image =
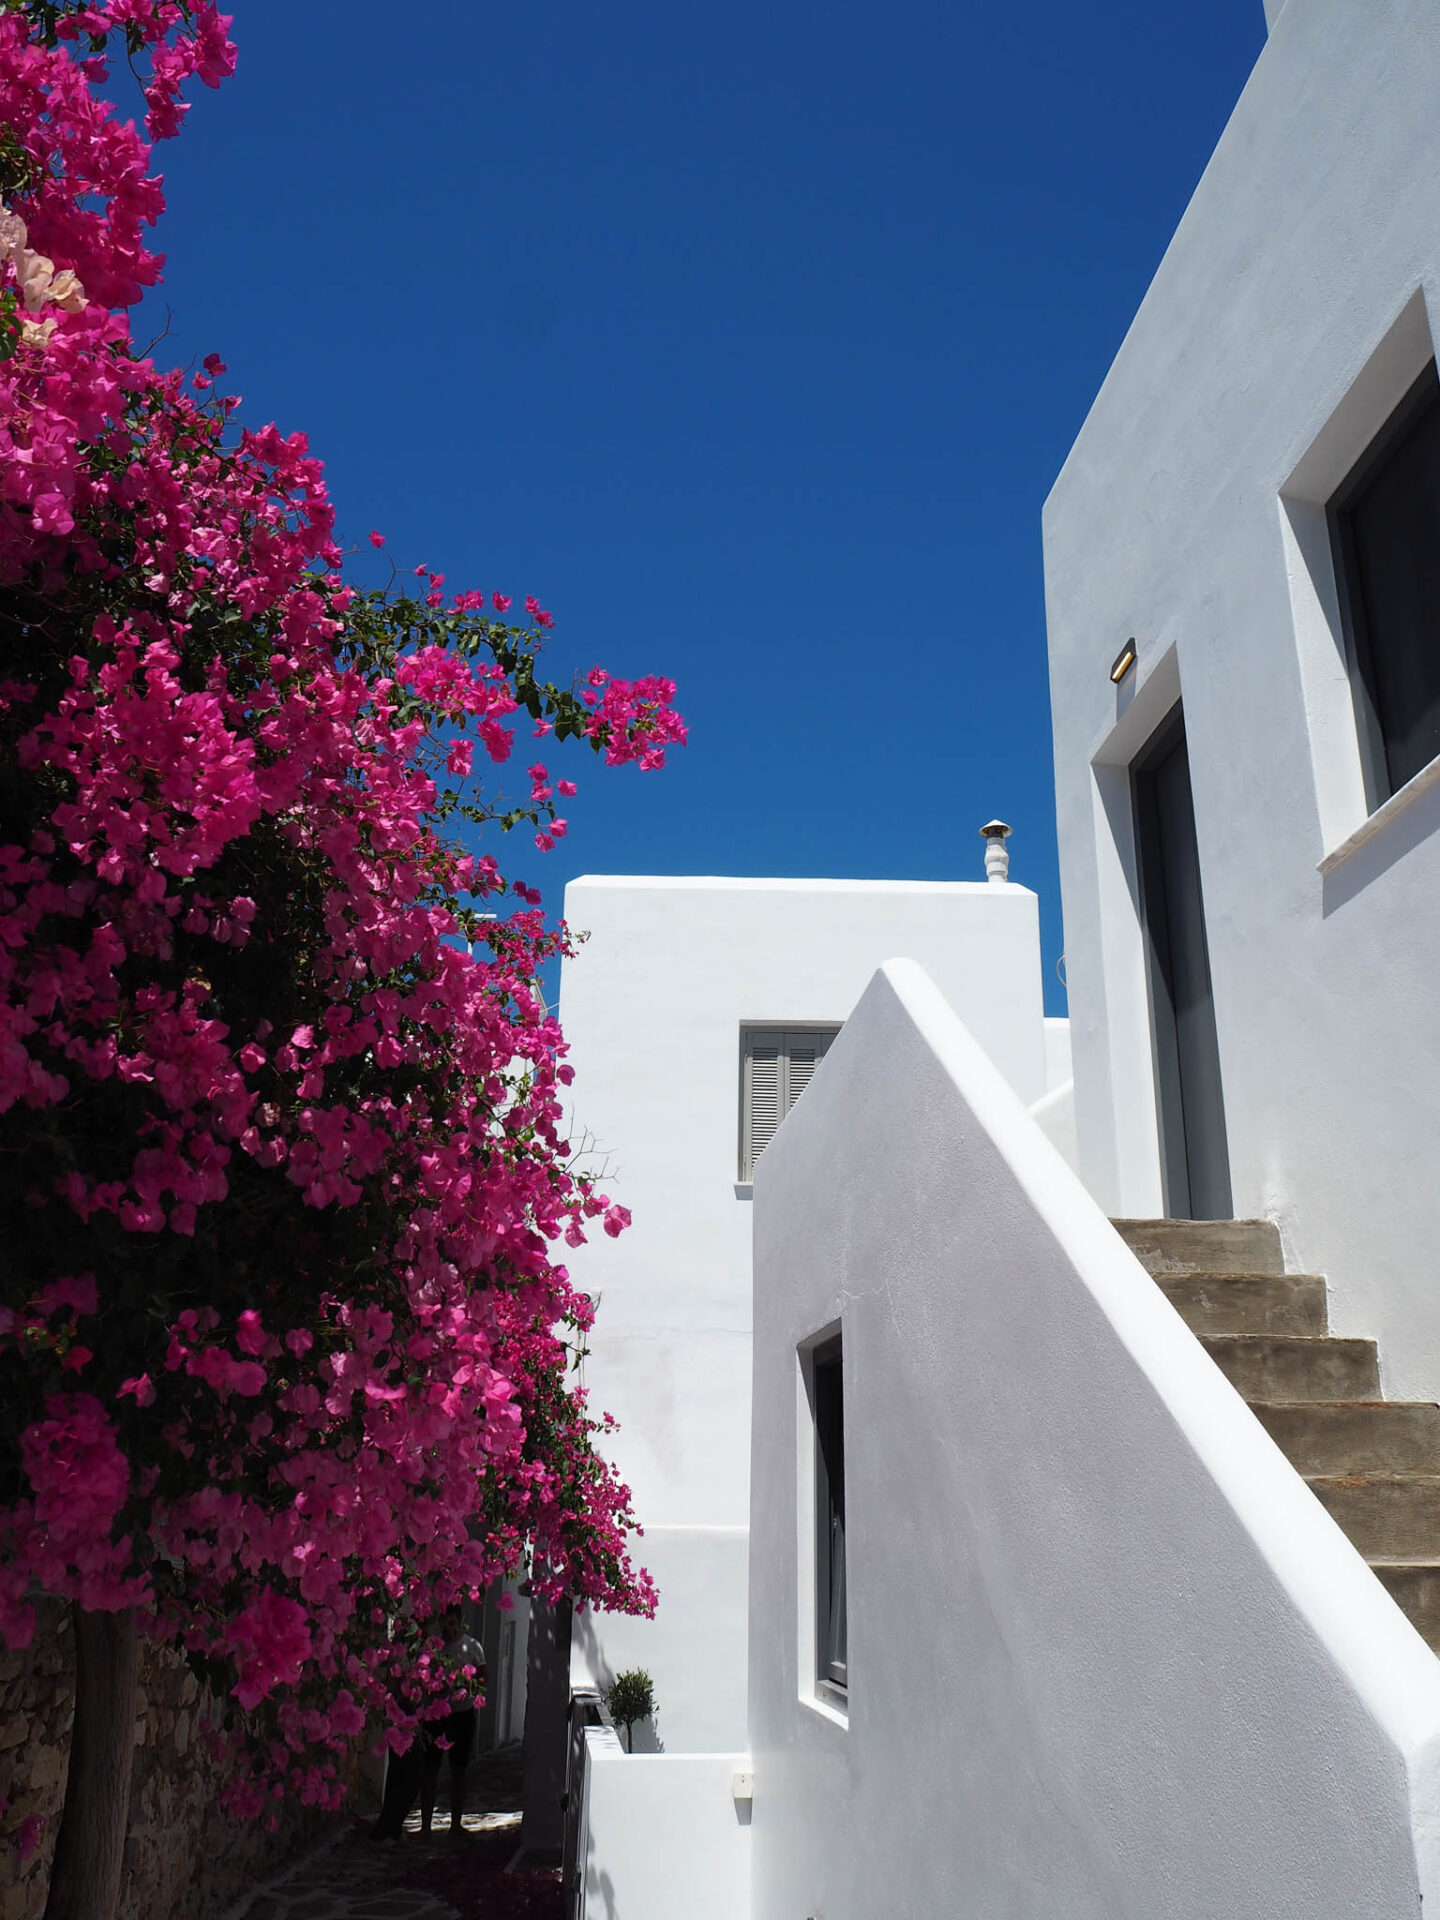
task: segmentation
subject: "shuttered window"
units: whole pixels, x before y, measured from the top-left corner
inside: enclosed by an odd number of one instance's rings
[[[813,1076],[839,1028],[792,1029],[742,1028],[742,1095],[740,1149],[740,1179],[751,1180],[756,1161]]]

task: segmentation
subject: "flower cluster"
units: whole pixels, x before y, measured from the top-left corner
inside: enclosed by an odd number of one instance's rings
[[[152,138],[178,131],[188,79],[217,84],[234,67],[226,17],[180,0],[25,1],[0,20],[0,647],[0,1215],[12,1250],[0,1318],[0,1449],[13,1499],[0,1512],[0,1638],[25,1644],[37,1590],[95,1609],[137,1608],[246,1710],[234,1803],[260,1813],[286,1792],[333,1804],[337,1753],[377,1711],[404,1733],[456,1680],[436,1657],[445,1610],[527,1559],[540,1594],[646,1612],[655,1593],[629,1560],[630,1497],[595,1445],[604,1430],[569,1371],[591,1316],[553,1252],[629,1221],[575,1164],[563,1131],[564,1043],[537,981],[568,940],[479,840],[525,821],[552,847],[576,784],[532,767],[527,795],[510,803],[478,786],[475,767],[509,760],[517,715],[616,764],[656,767],[684,733],[667,680],[543,682],[536,663],[552,617],[532,600],[525,629],[501,624],[506,595],[453,594],[427,569],[418,595],[347,585],[322,471],[301,435],[235,430],[214,355],[188,383],[134,350],[125,311],[159,272],[142,236],[164,204],[145,139],[101,97],[112,42],[142,77]]]

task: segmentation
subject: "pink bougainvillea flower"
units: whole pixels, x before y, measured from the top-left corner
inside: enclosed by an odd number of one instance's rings
[[[68,1308],[80,1315],[93,1315],[97,1310],[98,1292],[94,1273],[87,1273],[77,1276],[62,1276],[41,1288],[34,1298],[34,1310],[43,1318],[47,1318],[62,1308]]]
[[[612,680],[595,667],[578,691],[540,679],[537,648],[554,621],[531,595],[524,628],[501,625],[510,597],[469,588],[444,601],[445,575],[421,565],[407,595],[347,584],[323,468],[302,433],[241,425],[215,353],[192,378],[162,368],[132,340],[129,314],[162,272],[150,242],[165,201],[149,142],[180,132],[193,84],[220,85],[235,66],[227,19],[211,4],[61,4],[53,36],[50,8],[0,8],[0,103],[32,176],[0,221],[0,574],[11,616],[0,696],[0,763],[7,799],[0,865],[0,1211],[16,1259],[0,1315],[0,1386],[9,1412],[0,1516],[0,1639],[20,1647],[35,1633],[35,1596],[145,1616],[145,1630],[230,1679],[239,1706],[226,1803],[259,1815],[281,1794],[331,1808],[341,1800],[349,1746],[368,1720],[405,1747],[428,1712],[474,1680],[446,1666],[442,1613],[524,1567],[539,1598],[651,1613],[654,1585],[633,1562],[634,1514],[572,1366],[595,1311],[555,1256],[630,1221],[572,1158],[563,1114],[572,1073],[541,982],[570,939],[496,855],[501,832],[525,822],[545,852],[569,831],[555,804],[576,791],[537,762],[518,805],[474,775],[510,760],[521,725],[618,766],[658,767],[685,735],[667,679]],[[108,65],[141,77],[144,125],[101,95]]]
[[[253,1709],[278,1685],[295,1680],[312,1650],[312,1639],[303,1605],[268,1588],[233,1623],[227,1636],[230,1644],[240,1650],[240,1677],[232,1690],[242,1707]]]

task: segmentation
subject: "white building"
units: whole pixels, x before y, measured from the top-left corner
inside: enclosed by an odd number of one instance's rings
[[[655,1623],[581,1613],[574,1622],[576,1684],[606,1684],[617,1672],[642,1665],[656,1681],[657,1726],[637,1731],[637,1752],[660,1741],[668,1754],[736,1751],[746,1745],[751,1339],[751,1177],[755,1152],[779,1123],[880,963],[898,952],[919,958],[954,1001],[1023,1102],[1045,1100],[1063,1128],[1069,1065],[1065,1021],[1044,1021],[1036,895],[1019,884],[584,877],[566,889],[566,922],[589,938],[563,971],[560,1014],[577,1074],[575,1140],[606,1173],[605,1191],[634,1211],[634,1226],[615,1241],[598,1236],[569,1262],[574,1276],[601,1304],[584,1376],[593,1401],[621,1423],[613,1450],[646,1531],[642,1556],[664,1595]]]
[[[1440,1290],[1432,1276],[1440,1118],[1440,399],[1431,316],[1440,316],[1440,6],[1430,0],[1267,0],[1271,36],[1045,510],[1045,552],[1067,965],[1073,1025],[1077,1178],[969,1007],[922,952],[880,968],[755,1177],[747,1739],[674,1775],[592,1737],[586,1911],[650,1920],[677,1914],[824,1920],[1413,1920],[1440,1901],[1440,1663],[1397,1603],[1440,1645]]]
[[[1166,1211],[1161,1138],[1170,1111],[1169,1211],[1186,1212],[1174,1135],[1188,1122],[1238,1214],[1277,1218],[1294,1264],[1329,1276],[1333,1328],[1378,1337],[1386,1392],[1433,1399],[1440,1395],[1440,1290],[1434,1279],[1440,1127],[1440,997],[1434,986],[1440,927],[1439,627],[1434,316],[1440,317],[1440,10],[1432,0],[1287,0],[1250,80],[1045,509],[1045,547],[1063,898],[1082,1176],[1108,1212],[1144,1215]],[[1154,1021],[1132,781],[1182,707],[1204,907],[1177,872],[1190,926],[1204,928],[1213,994],[1197,993],[1186,1011],[1201,1093],[1190,1107],[1166,1094],[1166,1019]],[[1391,631],[1356,635],[1350,611],[1366,590],[1327,522],[1367,508],[1372,557],[1413,604],[1383,609]],[[1365,679],[1379,669],[1397,765],[1370,751]],[[1397,470],[1390,425],[1404,407],[1430,409],[1402,461],[1419,462],[1413,481]],[[1139,662],[1115,687],[1107,672],[1132,636]]]

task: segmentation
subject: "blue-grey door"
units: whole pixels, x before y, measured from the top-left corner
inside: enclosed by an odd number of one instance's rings
[[[1144,928],[1146,933],[1166,1212],[1175,1217],[1230,1218],[1232,1207],[1225,1120],[1193,802],[1183,718],[1178,706],[1150,741],[1132,768]]]

